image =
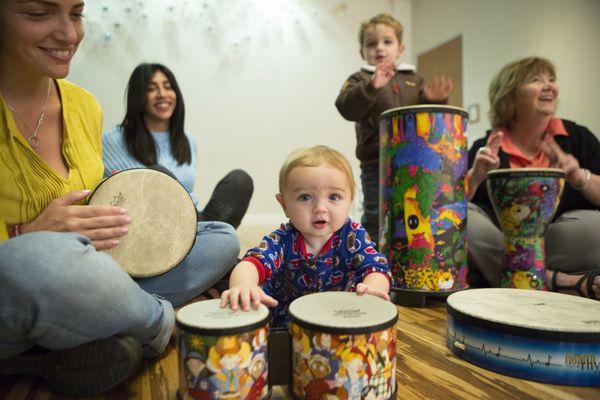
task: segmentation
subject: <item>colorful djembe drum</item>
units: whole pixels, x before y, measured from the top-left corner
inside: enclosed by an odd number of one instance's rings
[[[270,397],[268,382],[268,326],[270,315],[269,310],[262,303],[258,309],[242,312],[220,307],[220,299],[197,302],[184,306],[177,312],[176,323],[179,330],[179,385],[178,398],[183,400],[192,399],[223,400],[264,400]]]
[[[466,217],[467,205],[465,179],[468,163],[466,130],[468,118],[467,112],[459,108],[446,106],[425,105],[399,108],[386,111],[381,116],[380,131],[380,249],[388,258],[395,280],[392,286],[393,299],[397,304],[425,307],[425,298],[431,296],[444,296],[467,287],[466,279],[467,269]]]
[[[558,207],[565,183],[565,175],[562,170],[549,168],[523,168],[521,169],[499,169],[490,171],[487,175],[487,190],[499,223],[504,234],[503,277],[500,287],[547,290],[548,286],[545,268],[545,246],[544,234]]]
[[[389,400],[396,399],[396,332],[395,325],[398,319],[398,310],[392,303],[371,295],[360,296],[350,292],[323,292],[303,296],[293,301],[289,308],[290,319],[289,332],[291,337],[292,357],[292,369],[291,390],[295,399],[376,399]]]

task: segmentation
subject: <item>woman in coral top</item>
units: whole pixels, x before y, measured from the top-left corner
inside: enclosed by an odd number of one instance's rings
[[[585,127],[555,116],[559,93],[554,66],[549,60],[531,57],[513,62],[503,67],[491,83],[489,92],[492,129],[485,137],[475,141],[469,152],[469,207],[467,228],[469,236],[469,267],[476,275],[479,271],[491,286],[499,286],[502,276],[501,263],[503,251],[503,236],[497,224],[486,189],[485,177],[488,171],[498,168],[551,167],[562,169],[566,175],[565,191],[562,197],[556,214],[545,235],[546,245],[547,278],[551,290],[600,299],[600,141]]]

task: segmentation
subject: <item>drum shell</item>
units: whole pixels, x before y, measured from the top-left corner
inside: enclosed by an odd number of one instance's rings
[[[440,292],[466,289],[467,256],[466,217],[467,204],[465,178],[468,165],[466,132],[468,115],[464,110],[452,106],[431,106],[406,107],[385,111],[380,118],[380,249],[388,258],[395,279],[394,288]]]
[[[369,393],[377,398],[388,399],[395,399],[396,387],[395,375],[396,361],[396,334],[395,325],[398,315],[386,321],[369,326],[363,325],[353,328],[331,326],[330,322],[321,325],[308,322],[290,308],[290,318],[289,333],[291,337],[292,361],[292,373],[290,390],[296,399],[320,399],[327,394],[333,395],[337,398],[356,398]],[[348,312],[347,318],[352,318],[352,313],[359,313],[369,310],[351,306],[345,309],[342,301],[339,308],[343,312]],[[343,294],[356,297],[355,293],[341,293]]]
[[[551,221],[558,207],[565,183],[565,175],[561,170],[549,168],[524,168],[520,169],[502,169],[490,171],[486,179],[487,191],[499,223],[505,235],[512,237],[516,236],[527,237],[543,235],[548,225]]]
[[[198,398],[219,400],[228,399],[265,399],[269,398],[268,353],[269,314],[249,324],[225,328],[203,327],[201,321],[212,316],[228,314],[226,317],[236,314],[227,309],[223,310],[219,308],[220,300],[209,300],[201,303],[212,303],[213,311],[198,314],[198,325],[194,326],[177,319],[179,360],[179,387],[178,396],[181,400]]]

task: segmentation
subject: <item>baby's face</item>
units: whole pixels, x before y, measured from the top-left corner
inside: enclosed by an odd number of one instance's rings
[[[364,31],[363,44],[361,50],[361,54],[364,60],[370,65],[376,65],[385,61],[397,62],[404,50],[404,46],[399,42],[394,29],[390,26],[383,24],[378,24],[369,27]]]
[[[286,186],[278,199],[295,228],[299,230],[308,242],[312,239],[327,241],[332,234],[341,228],[347,219],[352,201],[350,184],[345,173],[334,167],[327,165],[321,165],[314,167],[296,167],[288,173]]]

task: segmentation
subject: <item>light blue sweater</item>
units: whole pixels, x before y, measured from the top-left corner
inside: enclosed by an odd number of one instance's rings
[[[187,133],[186,136],[190,144],[191,154],[191,164],[179,164],[172,155],[168,132],[151,132],[156,144],[157,154],[157,163],[166,168],[173,173],[190,194],[197,209],[199,200],[193,192],[196,175],[196,169],[197,165],[196,154],[197,147],[195,138]],[[113,170],[119,171],[134,168],[144,168],[146,166],[136,159],[128,152],[121,126],[118,125],[103,133],[102,139],[104,172],[105,177],[109,176]]]

